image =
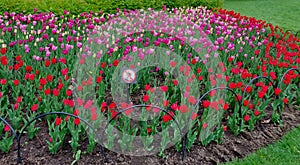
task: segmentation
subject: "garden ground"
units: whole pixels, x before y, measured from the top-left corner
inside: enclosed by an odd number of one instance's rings
[[[300,123],[300,111],[296,111],[294,110],[300,107],[291,107],[287,106],[284,111],[283,116],[284,125],[282,127],[269,122],[268,118],[263,119],[260,123],[256,125],[255,130],[251,132],[246,132],[242,133],[237,136],[230,132],[225,133],[222,144],[211,143],[206,147],[199,145],[194,145],[191,149],[184,161],[181,161],[181,152],[176,152],[173,147],[165,151],[166,158],[161,158],[155,155],[151,156],[135,157],[128,156],[117,154],[107,150],[107,155],[109,160],[109,164],[175,164],[214,164],[227,162],[237,158],[243,158],[257,150],[279,140],[289,131]],[[48,139],[49,135],[47,132],[47,124],[42,122],[36,124],[42,128],[35,139],[30,142],[26,136],[21,142],[22,146],[21,151],[23,160],[23,164],[70,164],[74,161],[71,147],[67,144],[70,139],[70,136],[65,140],[65,144],[56,155],[51,155],[48,150],[46,141],[43,139]],[[280,143],[280,147],[269,147],[269,150],[263,150],[251,156],[244,161],[240,162],[236,162],[236,164],[244,163],[245,164],[264,164],[276,161],[276,164],[281,164],[278,161],[278,156],[287,164],[295,164],[299,158],[299,145],[294,146],[294,142],[300,143],[296,139],[297,132],[293,131],[285,138],[286,140]],[[103,161],[99,146],[98,144],[92,155],[83,153],[82,154],[78,164],[101,164]],[[9,154],[0,156],[0,164],[16,164],[17,147],[15,142]],[[80,150],[85,151],[88,141],[86,140],[81,142]],[[269,156],[270,154],[274,155],[276,159]],[[300,126],[296,130],[300,131]],[[281,154],[285,152],[286,154]]]

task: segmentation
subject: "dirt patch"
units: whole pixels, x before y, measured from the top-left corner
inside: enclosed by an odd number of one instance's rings
[[[230,132],[225,133],[222,144],[211,143],[206,147],[196,144],[191,148],[191,152],[187,153],[187,157],[182,161],[180,152],[176,152],[173,147],[165,151],[166,158],[161,158],[155,155],[151,156],[135,157],[121,155],[107,150],[107,155],[109,159],[109,164],[215,164],[230,161],[235,158],[242,158],[262,147],[263,147],[280,139],[290,130],[300,124],[300,110],[294,110],[300,107],[286,107],[283,113],[283,118],[284,122],[283,126],[280,126],[269,123],[263,123],[261,122],[257,124],[254,131],[250,132],[245,132],[235,136]],[[65,143],[58,153],[52,156],[49,152],[46,141],[49,138],[47,125],[43,122],[36,123],[41,129],[36,137],[32,140],[28,140],[28,138],[24,136],[21,141],[21,154],[23,160],[22,164],[71,164],[74,159],[72,150],[68,142],[70,139],[66,138]],[[98,144],[92,154],[82,154],[80,160],[76,163],[81,164],[103,164],[103,160],[100,151],[100,147]],[[17,144],[16,140],[8,154],[0,153],[0,164],[17,164]],[[88,142],[86,141],[82,141],[81,146],[78,148],[85,152]]]

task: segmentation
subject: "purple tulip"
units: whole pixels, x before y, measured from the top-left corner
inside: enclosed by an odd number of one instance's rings
[[[64,49],[63,51],[62,49],[62,54],[67,55],[68,54],[68,50]]]
[[[78,42],[77,41],[77,46],[79,49],[82,48],[82,43]]]

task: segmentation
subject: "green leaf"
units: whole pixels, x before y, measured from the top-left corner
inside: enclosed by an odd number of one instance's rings
[[[70,164],[73,165],[78,161],[79,161],[81,153],[81,150],[78,150],[75,155],[75,160]],[[74,156],[73,155],[73,157],[74,157]]]

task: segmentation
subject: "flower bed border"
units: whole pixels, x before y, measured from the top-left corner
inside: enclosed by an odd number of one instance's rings
[[[26,123],[22,130],[21,129],[19,134],[7,121],[0,116],[0,120],[8,126],[12,132],[12,133],[17,141],[18,146],[17,149],[17,163],[22,163],[21,152],[21,138],[23,135],[23,133],[30,124],[36,120],[44,117],[50,115],[67,115],[74,118],[78,118],[86,124],[95,134],[98,139],[100,139],[101,147],[101,154],[104,159],[105,162],[108,162],[108,158],[106,156],[105,150],[104,146],[102,142],[102,138],[96,132],[89,122],[82,118],[73,114],[68,113],[64,112],[49,112],[47,113],[43,113],[37,116],[33,119]],[[183,135],[182,134],[182,130],[181,130],[175,117],[171,116],[169,112],[162,108],[157,106],[151,106],[157,108],[158,108],[165,113],[171,117],[176,124],[179,129],[182,136],[181,141],[183,147],[182,148],[182,161],[186,156],[186,145],[187,137],[186,139],[187,134]],[[226,89],[233,93],[237,98],[237,94],[231,89],[227,87],[215,87],[208,91],[199,98],[193,110],[197,107],[204,97],[209,94],[212,90]],[[120,111],[109,120],[103,132],[103,135],[105,130],[110,123],[113,119],[120,115],[128,109],[136,107],[141,107],[150,106],[148,105],[144,105],[140,104],[142,105],[136,105],[123,109]],[[280,89],[281,89],[281,85],[284,78],[288,73],[290,71],[294,71],[298,72],[299,75],[300,73],[300,69],[294,68],[290,68],[283,74],[279,82],[276,87]],[[251,85],[255,80],[260,79],[266,79],[270,82],[274,89],[275,89],[275,85],[270,78],[269,78],[265,76],[259,76],[250,80],[245,89]],[[238,105],[239,107],[238,112],[240,116],[240,128],[242,125],[242,102],[245,96],[245,94],[246,90],[245,90],[242,95],[241,99],[236,101],[240,102],[239,103]],[[282,120],[282,111],[278,111],[283,107],[279,107],[277,112],[280,117],[281,122]],[[188,126],[189,126],[191,118],[190,117]],[[202,108],[203,108],[203,104],[200,104]],[[274,91],[273,94],[274,96]]]

